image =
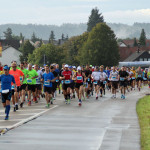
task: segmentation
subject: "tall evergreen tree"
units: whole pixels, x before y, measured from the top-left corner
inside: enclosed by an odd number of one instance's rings
[[[51,31],[49,39],[49,43],[53,44],[55,39],[54,31]]]
[[[144,30],[145,29],[142,29],[140,37],[139,42],[141,46],[146,46],[146,34]]]
[[[134,42],[133,46],[135,47],[139,46],[138,45],[136,38],[134,38]]]
[[[64,40],[65,38],[63,32],[62,35],[61,39]]]
[[[36,41],[40,41],[41,40],[37,37],[36,36],[34,32],[33,33],[31,37],[31,41],[35,43]]]
[[[89,19],[87,25],[88,25],[87,30],[89,33],[91,31],[93,27],[95,27],[97,23],[103,23],[104,21],[104,19],[101,13],[99,13],[99,11],[97,7],[93,9],[92,8],[91,15],[90,14]]]
[[[68,34],[67,33],[66,40],[70,39],[69,38]]]
[[[4,33],[3,31],[5,39],[10,40],[12,40],[13,39],[12,30],[11,28],[7,28],[7,29]]]

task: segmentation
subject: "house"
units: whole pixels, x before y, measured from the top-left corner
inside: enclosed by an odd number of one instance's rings
[[[124,60],[124,62],[128,62],[139,61],[150,61],[150,51],[138,51],[140,52],[137,51],[135,52],[128,57],[128,58]]]
[[[7,64],[8,65],[10,66],[12,61],[17,61],[17,64],[20,64],[20,55],[22,55],[22,53],[18,50],[11,46],[10,47],[4,48],[2,51],[2,57],[0,57],[0,61],[2,64],[3,65]]]
[[[138,50],[138,47],[135,47],[134,44],[134,40],[121,40],[123,41],[119,42],[118,46],[119,44],[119,46],[120,61],[123,61],[127,59],[127,58]],[[150,40],[146,40],[146,46],[141,46],[139,47],[140,51],[150,51]]]
[[[18,40],[5,40],[7,39],[4,40],[0,39],[0,42],[3,48],[6,48],[11,46],[15,48],[15,49],[19,49],[20,47],[20,41]]]

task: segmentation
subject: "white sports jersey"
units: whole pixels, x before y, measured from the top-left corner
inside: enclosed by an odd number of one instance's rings
[[[118,71],[113,72],[115,71],[111,71],[110,76],[110,80],[113,81],[118,81]]]
[[[105,81],[107,77],[107,74],[104,72],[100,72],[100,81]]]
[[[38,73],[38,77],[36,79],[36,84],[41,84],[40,80],[41,80],[43,73],[41,70],[38,70],[37,73]]]
[[[98,71],[94,71],[93,73],[92,71],[92,76],[94,80],[99,81],[100,79],[100,72]]]

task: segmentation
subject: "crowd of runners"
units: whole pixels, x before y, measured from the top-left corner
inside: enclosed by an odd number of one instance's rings
[[[99,66],[85,65],[87,66],[70,66],[67,64],[62,64],[62,68],[60,69],[58,64],[51,64],[50,66],[46,65],[41,67],[36,64],[34,65],[23,62],[19,64],[14,60],[11,65],[12,66],[4,65],[2,66],[0,62],[0,66],[1,96],[3,105],[5,109],[5,113],[6,115],[5,120],[9,120],[10,104],[10,100],[12,100],[13,108],[14,112],[23,107],[26,101],[29,107],[34,103],[38,103],[41,97],[46,99],[46,107],[49,108],[53,101],[56,97],[56,93],[63,94],[64,100],[66,104],[70,104],[70,100],[76,97],[78,98],[78,105],[81,106],[83,101],[94,95],[96,100],[102,97],[106,94],[106,90],[113,93],[112,94],[111,98],[116,99],[116,93],[120,91],[121,95],[121,99],[125,99],[126,92],[133,91],[136,87],[140,92],[142,85],[149,85],[150,89],[150,69],[141,69],[141,67],[136,68],[132,67],[133,68],[123,67],[119,68],[114,66],[112,67],[106,67],[105,69],[103,65]]]

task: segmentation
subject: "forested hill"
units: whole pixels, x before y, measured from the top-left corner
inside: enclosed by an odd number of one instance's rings
[[[48,40],[50,35],[50,32],[54,30],[55,38],[60,40],[62,33],[66,36],[68,35],[70,37],[82,34],[84,32],[87,30],[87,25],[82,23],[83,24],[64,24],[60,26],[52,25],[40,25],[30,24],[26,25],[18,24],[8,24],[0,25],[0,37],[3,38],[3,33],[8,27],[11,28],[14,35],[20,35],[20,31],[25,37],[30,39],[34,31],[37,37],[41,38],[44,40]],[[129,25],[112,23],[108,23],[108,24],[112,29],[115,33],[118,38],[133,38],[135,37],[139,39],[142,28],[145,30],[147,38],[150,38],[150,23],[136,23],[131,26]]]

